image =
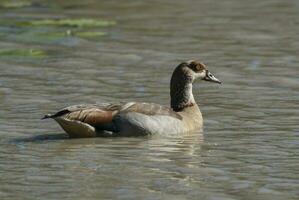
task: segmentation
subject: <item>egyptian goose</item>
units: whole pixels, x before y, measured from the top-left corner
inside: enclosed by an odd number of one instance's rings
[[[52,118],[59,124],[70,137],[74,137],[119,136],[137,136],[155,134],[176,134],[191,131],[197,129],[201,129],[203,125],[202,115],[198,106],[195,101],[192,91],[192,83],[197,79],[208,81],[221,84],[221,82],[207,70],[204,64],[192,60],[179,64],[175,69],[172,75],[170,85],[171,108],[153,103],[145,103],[133,102],[112,104],[76,105],[65,108],[54,114],[46,114],[43,119]]]

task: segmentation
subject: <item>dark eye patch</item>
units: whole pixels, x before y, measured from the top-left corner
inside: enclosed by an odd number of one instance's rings
[[[204,64],[201,64],[203,63],[193,61],[193,63],[192,61],[189,65],[189,69],[190,68],[195,72],[200,72],[204,70],[205,68]]]

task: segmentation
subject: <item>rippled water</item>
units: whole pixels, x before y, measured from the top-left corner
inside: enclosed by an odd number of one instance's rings
[[[299,2],[294,0],[281,1],[277,0],[251,1],[230,0],[224,1],[91,1],[39,1],[33,2],[29,1],[0,1],[0,152],[0,199],[183,199],[285,199],[299,199],[299,105],[298,53],[299,49]],[[83,103],[130,101],[147,101],[169,105],[169,81],[172,70],[178,63],[190,59],[197,59],[206,63],[210,69],[224,84],[220,86],[199,82],[195,85],[194,94],[201,107],[205,121],[204,132],[171,138],[157,137],[68,139],[55,122],[39,120],[44,114],[72,104]],[[105,25],[93,24],[101,20],[109,23]],[[95,19],[88,26],[86,19]],[[58,22],[52,19],[69,20]]]

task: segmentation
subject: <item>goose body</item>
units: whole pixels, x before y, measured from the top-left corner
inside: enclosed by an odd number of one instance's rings
[[[131,102],[125,103],[106,103],[100,104],[78,105],[67,107],[54,114],[48,114],[42,119],[49,118],[53,118],[64,130],[70,137],[93,137],[100,136],[104,137],[113,136],[137,136],[155,134],[161,134],[166,135],[183,133],[197,129],[201,129],[203,125],[202,115],[199,108],[194,99],[192,91],[192,84],[194,80],[199,78],[205,80],[220,83],[206,68],[202,63],[193,61],[184,62],[177,66],[172,75],[170,92],[171,98],[171,107],[163,106],[158,104],[152,103]]]

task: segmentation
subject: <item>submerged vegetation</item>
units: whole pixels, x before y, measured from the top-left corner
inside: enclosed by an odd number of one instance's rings
[[[44,27],[50,30],[42,33],[36,36],[39,38],[49,39],[52,41],[56,39],[58,40],[67,37],[77,37],[87,39],[97,39],[108,34],[106,33],[98,28],[111,26],[117,23],[114,21],[95,19],[82,18],[78,19],[71,19],[65,18],[67,19],[50,19],[34,20],[27,22],[19,22],[20,25],[25,26],[29,26],[36,29],[37,28],[41,29]]]
[[[82,18],[80,19],[57,19],[51,20],[53,19],[34,20],[29,22],[29,24],[39,26],[49,26],[47,25],[54,26],[60,26],[79,27],[104,27],[108,26],[115,25],[115,23],[114,21],[110,21],[95,19]]]
[[[0,7],[5,8],[18,8],[30,6],[32,5],[32,2],[28,1],[21,0],[15,1],[14,1],[9,0],[1,2]]]
[[[31,17],[27,18],[25,17],[7,18],[9,19],[2,18],[0,23],[0,27],[12,28],[16,30],[15,35],[8,35],[8,38],[14,38],[19,39],[21,35],[23,42],[43,43],[47,44],[63,40],[65,38],[70,37],[96,40],[109,34],[106,31],[101,29],[117,24],[112,20],[108,20],[93,18],[83,17],[85,18],[76,18],[64,17],[58,18],[46,17],[46,18],[41,15],[40,18],[35,17]],[[14,1],[6,1],[0,2],[0,9],[7,10],[14,9],[12,10],[21,9],[24,7],[36,6],[37,4],[27,0],[18,0]],[[5,33],[0,35],[0,37],[5,37]],[[29,38],[23,38],[27,36]]]
[[[42,58],[46,56],[47,55],[46,52],[38,49],[11,49],[7,50],[0,50],[0,57],[19,57],[36,58]]]
[[[108,20],[91,17],[58,16],[45,14],[31,15],[27,13],[24,17],[21,13],[22,9],[30,9],[36,6],[39,7],[50,7],[51,9],[52,4],[46,4],[40,3],[30,0],[5,0],[0,2],[0,9],[4,15],[1,15],[0,24],[0,38],[3,40],[17,42],[20,47],[13,47],[9,46],[6,48],[0,50],[0,57],[4,59],[28,60],[32,60],[46,57],[49,52],[42,50],[41,46],[46,45],[50,47],[52,45],[75,46],[82,40],[100,40],[104,37],[109,35],[107,28],[116,25],[116,22],[112,20]],[[60,8],[55,4],[55,9]]]
[[[15,24],[18,26],[27,28],[30,27],[31,34],[36,34],[36,38],[41,42],[39,39],[42,38],[46,39],[50,39],[50,42],[56,39],[58,40],[62,39],[66,37],[77,37],[87,39],[99,39],[100,37],[108,35],[108,33],[99,29],[101,28],[111,26],[116,24],[116,22],[112,21],[96,19],[80,18],[82,19],[71,19],[65,18],[67,19],[46,19],[26,21],[16,22]]]

